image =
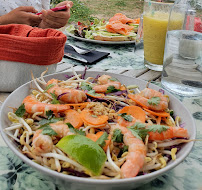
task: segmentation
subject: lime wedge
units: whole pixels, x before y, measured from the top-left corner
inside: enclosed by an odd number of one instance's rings
[[[104,164],[106,160],[106,155],[103,149],[96,143],[90,139],[84,136],[80,135],[70,135],[62,138],[56,145],[59,148],[66,153],[69,157],[73,159],[83,166],[91,175],[97,176],[101,174]]]

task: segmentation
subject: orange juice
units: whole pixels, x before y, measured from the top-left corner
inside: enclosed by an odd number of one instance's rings
[[[148,13],[143,16],[143,28],[144,36],[143,34],[144,46],[144,56],[145,60],[153,64],[161,65],[163,64],[163,60],[165,43],[168,21],[169,17],[169,13],[161,12],[162,11],[157,11],[153,13]],[[181,29],[183,22],[182,15],[177,14],[173,17],[170,28],[171,30]]]

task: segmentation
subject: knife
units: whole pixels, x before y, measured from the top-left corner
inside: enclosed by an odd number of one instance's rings
[[[89,62],[87,60],[77,55],[75,55],[70,53],[66,53],[65,52],[64,57],[71,58],[78,61],[86,63]]]

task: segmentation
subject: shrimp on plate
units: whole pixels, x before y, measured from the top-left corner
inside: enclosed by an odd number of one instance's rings
[[[102,75],[102,76],[98,78],[98,85],[95,85],[93,88],[94,91],[95,89],[95,92],[102,93],[106,92],[108,87],[111,86],[115,87],[116,89],[120,89],[121,87],[121,83],[119,81],[115,81],[111,80],[111,76],[107,75]]]
[[[51,104],[45,103],[38,101],[34,95],[30,95],[26,97],[23,101],[23,102],[25,106],[26,111],[31,114],[35,113],[36,112],[41,112],[45,113],[46,111],[51,110],[54,112],[60,112],[64,111],[71,108],[69,107],[71,106],[64,104]]]
[[[121,176],[124,178],[129,178],[134,177],[138,174],[140,169],[143,167],[146,155],[146,147],[143,142],[143,141],[135,137],[134,136],[129,129],[118,125],[112,127],[113,130],[118,129],[120,129],[123,135],[123,141],[128,147],[128,154],[126,158],[126,162],[122,165],[121,170]]]
[[[52,85],[52,87],[46,91],[49,93],[53,93],[57,95],[57,96],[61,96],[60,99],[62,101],[66,103],[79,103],[84,102],[87,98],[87,97],[84,91],[80,90],[67,88],[61,87],[59,87],[58,82],[58,80],[56,79],[52,79],[47,82],[47,86]]]
[[[150,88],[145,88],[145,89],[140,92],[141,93],[135,94],[129,94],[128,98],[129,97],[130,98],[134,101],[139,105],[148,109],[150,109],[156,111],[162,111],[168,108],[168,98],[162,94],[162,93]]]

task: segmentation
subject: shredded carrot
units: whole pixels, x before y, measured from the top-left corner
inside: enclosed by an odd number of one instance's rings
[[[104,132],[103,131],[99,131],[101,132],[98,132],[95,134],[88,133],[86,136],[88,138],[89,138],[95,142],[102,136]],[[105,144],[106,143],[104,147],[103,148],[103,149],[106,153],[107,150],[107,146],[108,147],[111,141],[111,136],[109,133],[107,140],[105,140]]]
[[[161,122],[161,117],[160,116],[156,119],[158,120],[156,121],[159,126]]]
[[[169,117],[170,115],[170,114],[166,112],[162,112],[152,111],[146,108],[144,108],[144,110],[152,114],[153,115],[161,117]]]
[[[72,124],[74,128],[79,128],[83,125],[83,121],[80,116],[80,115],[76,110],[70,109],[68,110],[67,110],[63,113],[65,113],[65,123],[69,123],[68,122]]]
[[[102,98],[106,95],[102,93],[95,93],[100,95],[99,96],[95,96],[91,94],[90,94],[87,92],[86,94],[91,97],[96,98]]]
[[[92,125],[101,125],[107,123],[108,119],[108,116],[105,115],[95,116],[92,111],[85,109],[86,110],[82,110],[81,114],[80,112],[81,116],[81,117],[85,124],[86,123]]]
[[[138,24],[140,23],[140,18],[138,18],[136,19],[133,20],[137,23],[135,24]]]

